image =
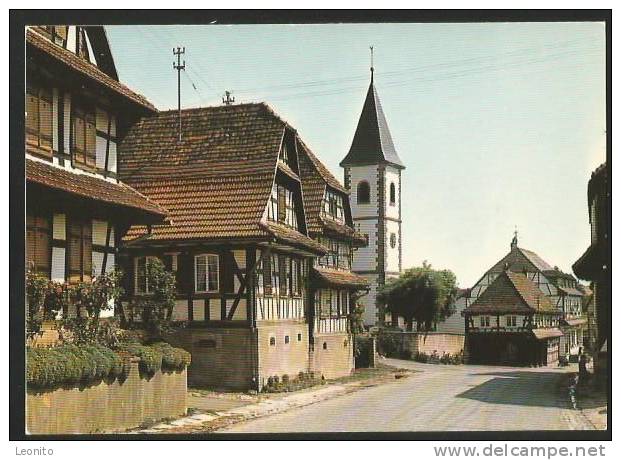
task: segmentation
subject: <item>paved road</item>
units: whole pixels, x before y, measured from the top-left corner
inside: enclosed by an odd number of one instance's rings
[[[455,366],[431,365],[395,360],[385,360],[389,364],[421,371],[406,379],[383,385],[368,388],[343,396],[279,414],[261,418],[231,426],[224,431],[253,433],[292,432],[429,431],[502,430],[555,430],[588,429],[589,425],[579,413],[568,408],[565,396],[560,388],[563,374],[569,369],[549,368],[538,369],[483,366]]]

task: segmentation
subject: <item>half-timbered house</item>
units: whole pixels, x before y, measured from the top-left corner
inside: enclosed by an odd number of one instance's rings
[[[449,324],[454,325],[453,318],[462,317],[468,310],[487,290],[501,273],[507,271],[524,275],[550,303],[552,309],[558,313],[559,319],[558,326],[562,333],[559,339],[559,352],[564,355],[570,355],[577,356],[583,343],[583,336],[587,322],[582,310],[584,291],[573,276],[562,272],[557,267],[553,267],[532,251],[519,247],[516,234],[511,243],[509,253],[490,268],[466,294],[457,299],[455,315],[447,320]],[[444,324],[438,323],[438,330],[443,330]],[[464,332],[468,331],[466,326]]]
[[[350,374],[354,366],[353,342],[350,325],[350,314],[359,298],[368,291],[368,281],[363,277],[352,272],[352,259],[354,250],[367,244],[366,238],[354,230],[349,199],[347,191],[311,151],[308,147],[300,141],[298,147],[300,168],[309,235],[329,250],[326,254],[315,258],[311,274],[309,305],[310,347],[311,368],[327,378],[334,378]]]
[[[465,353],[467,362],[481,364],[526,365],[545,365],[558,363],[559,355],[559,342],[563,332],[559,329],[561,312],[553,306],[550,300],[526,274],[513,272],[507,269],[499,273],[481,295],[469,306],[464,310],[466,335],[465,340]]]
[[[156,109],[149,101],[119,82],[109,45],[103,27],[55,26],[34,26],[26,29],[26,115],[25,119],[26,191],[26,258],[27,266],[53,280],[74,282],[84,281],[114,268],[120,239],[131,225],[161,223],[167,213],[163,208],[119,180],[117,165],[119,158],[117,145],[133,122],[143,116],[155,113]]]
[[[345,268],[354,239],[350,220],[341,213],[349,213],[345,192],[332,177],[326,181],[326,171],[300,140],[294,128],[281,119],[264,103],[198,108],[181,111],[181,135],[179,141],[177,111],[168,111],[142,120],[132,128],[122,145],[121,178],[170,211],[170,225],[136,226],[130,230],[124,246],[124,264],[130,276],[127,290],[132,296],[149,295],[144,275],[147,258],[158,257],[177,274],[177,299],[172,319],[188,323],[170,338],[193,354],[189,377],[191,384],[239,389],[262,388],[271,376],[294,375],[312,370],[323,373],[323,364],[312,365],[311,342],[328,353],[337,345],[319,338],[322,333],[339,332],[345,335],[340,345],[348,354],[341,367],[350,370],[351,341],[347,335],[346,317],[350,293],[356,281]],[[342,260],[342,269],[333,271],[347,279],[347,283],[327,283],[339,293],[328,305],[337,307],[333,314],[316,317],[309,280],[314,261],[328,254]],[[345,242],[336,253],[324,246],[332,234],[324,228],[334,228],[336,242]],[[318,169],[324,184],[317,189],[317,178],[304,181],[303,172]],[[331,219],[319,209],[325,206],[336,215]],[[341,370],[326,369],[328,376]],[[309,218],[308,208],[318,207]]]

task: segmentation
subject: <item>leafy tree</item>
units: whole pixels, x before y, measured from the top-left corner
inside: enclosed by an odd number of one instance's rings
[[[455,274],[449,270],[435,270],[424,260],[422,267],[415,267],[407,270],[399,277],[391,280],[378,292],[378,300],[383,303],[390,312],[404,318],[408,331],[412,331],[414,322],[417,322],[417,330],[429,331],[435,322],[442,321],[452,314],[454,310],[454,301],[457,288]]]
[[[149,288],[149,293],[139,297],[137,297],[133,300],[132,310],[139,312],[142,318],[142,326],[155,337],[160,336],[168,330],[169,328],[176,297],[176,279],[174,273],[167,270],[162,262],[158,259],[149,259],[146,264],[146,277]],[[132,311],[130,322],[135,317]]]

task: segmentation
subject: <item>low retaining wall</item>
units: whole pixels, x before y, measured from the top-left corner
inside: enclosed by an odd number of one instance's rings
[[[157,372],[150,378],[141,376],[138,367],[138,360],[131,362],[130,372],[123,382],[116,380],[110,383],[103,382],[84,388],[73,387],[39,391],[27,390],[26,399],[26,428],[28,434],[80,434],[122,430],[136,427],[148,422],[185,415],[187,408],[187,385],[186,370],[175,372]]]
[[[440,357],[445,353],[452,355],[462,353],[464,349],[465,336],[463,334],[451,333],[429,332],[412,332],[390,331],[382,331],[382,335],[390,335],[398,344],[400,353],[409,352],[412,357],[418,353],[423,353],[430,355],[435,351]]]

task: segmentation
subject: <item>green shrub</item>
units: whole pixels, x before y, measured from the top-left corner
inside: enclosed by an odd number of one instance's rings
[[[191,354],[185,350],[173,347],[169,344],[165,342],[157,342],[151,345],[153,347],[162,353],[162,368],[168,370],[172,370],[176,371],[185,369],[191,362]]]
[[[155,347],[133,343],[121,344],[118,349],[131,355],[139,358],[139,370],[143,373],[150,375],[152,375],[162,368],[163,353]]]
[[[63,345],[58,347],[46,348],[35,348],[27,347],[27,385],[38,388],[46,388],[65,385],[85,384],[107,378],[116,378],[122,376],[127,370],[127,366],[119,355],[110,349],[96,345],[91,345],[79,347],[75,345]]]

